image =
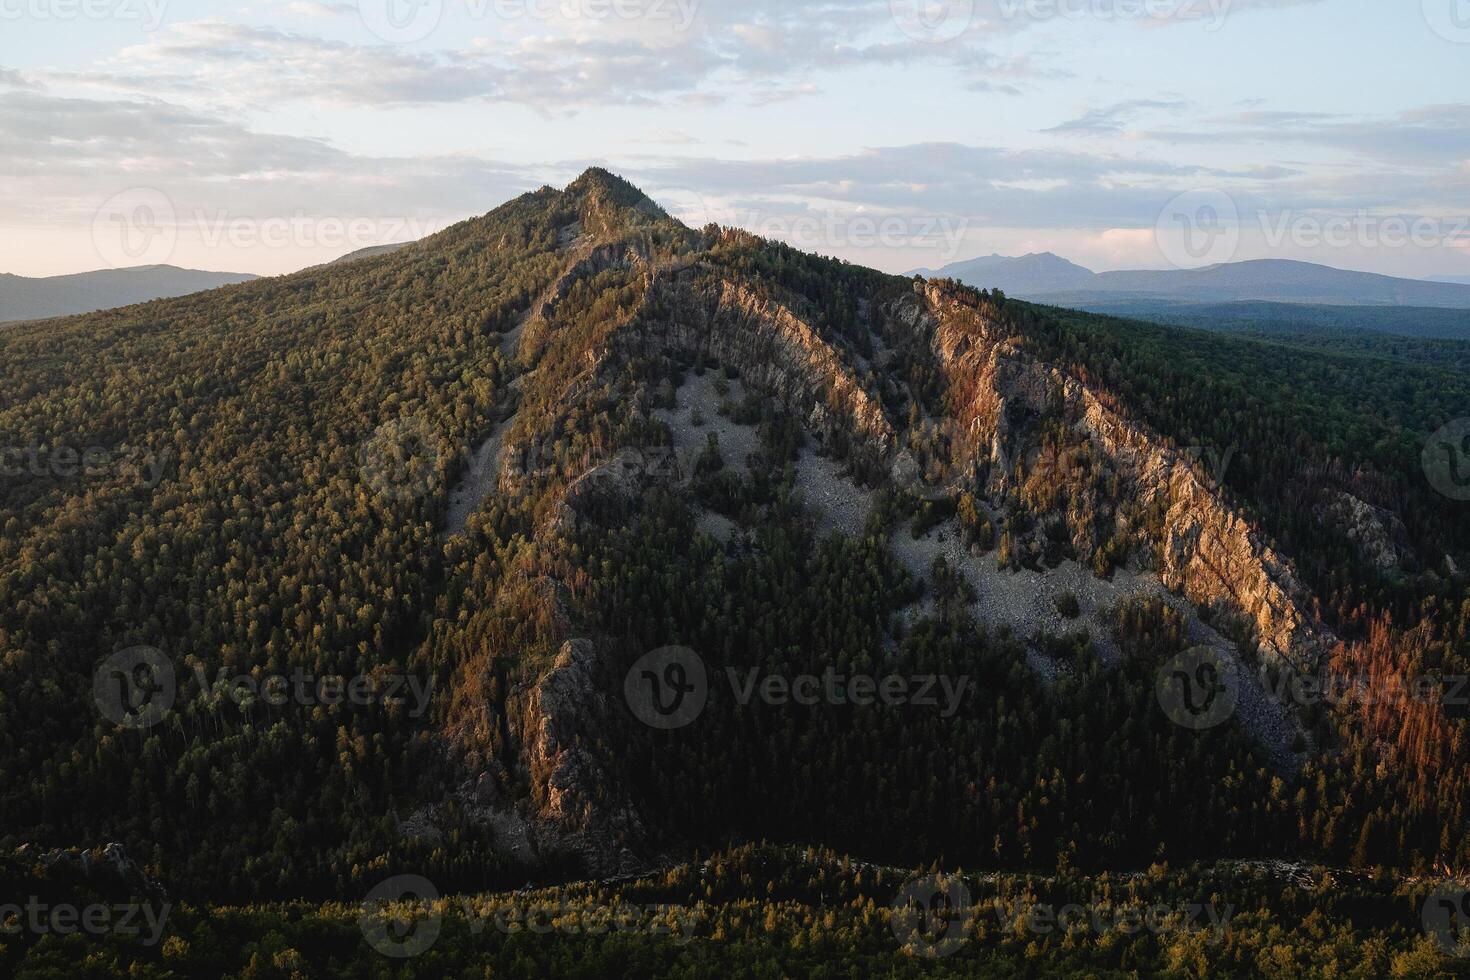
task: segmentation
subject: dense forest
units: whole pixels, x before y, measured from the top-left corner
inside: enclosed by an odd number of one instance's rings
[[[932,349],[902,326],[917,284],[716,227],[687,229],[612,175],[593,170],[562,192],[546,188],[389,256],[0,333],[0,431],[33,462],[0,482],[0,853],[120,844],[181,904],[162,948],[143,952],[111,939],[96,954],[96,976],[138,962],[141,975],[398,975],[362,950],[354,903],[390,875],[424,875],[445,895],[493,892],[587,875],[585,846],[517,853],[506,815],[544,812],[565,795],[552,760],[531,751],[570,640],[594,638],[597,714],[552,741],[594,775],[579,820],[619,813],[600,841],[664,875],[575,893],[578,903],[702,903],[708,918],[688,945],[637,935],[538,944],[521,935],[478,946],[451,915],[436,951],[412,964],[423,975],[583,971],[753,975],[930,975],[893,942],[884,910],[900,882],[818,848],[889,866],[986,872],[985,889],[1212,889],[1242,910],[1231,942],[1206,948],[1190,933],[1128,945],[987,932],[935,975],[1142,971],[1424,975],[1450,962],[1413,922],[1412,889],[1470,867],[1470,741],[1465,704],[1442,698],[1303,708],[1287,760],[1234,722],[1204,733],[1174,725],[1155,703],[1160,667],[1189,646],[1194,610],[1136,599],[1109,608],[1110,634],[1021,635],[988,621],[975,581],[943,559],[917,573],[896,558],[896,540],[955,522],[970,560],[1040,574],[1072,561],[1100,575],[1149,575],[1161,546],[1157,501],[1128,499],[1117,470],[1055,413],[1009,420],[1039,447],[993,501],[975,448],[943,425],[957,388]],[[1465,344],[1359,336],[1343,351],[1303,338],[1231,336],[1040,307],[946,284],[985,327],[1083,385],[1166,447],[1206,448],[1212,489],[1289,559],[1332,643],[1322,669],[1381,682],[1427,675],[1439,692],[1470,671],[1470,505],[1435,492],[1420,465],[1426,437],[1470,406]],[[669,732],[642,725],[620,700],[624,676],[646,651],[676,643],[699,651],[713,676],[750,672],[934,675],[968,682],[960,713],[824,704],[797,711],[738,699],[716,683],[697,725]],[[710,439],[685,479],[640,473],[636,492],[610,492],[594,478],[612,460],[670,451],[669,415],[689,383],[743,389],[708,420],[755,429],[757,448],[741,460]],[[99,705],[113,657],[141,647],[167,665],[172,689],[156,724],[120,727]],[[835,378],[811,398],[761,360],[794,354],[774,341],[738,366],[749,310],[788,328]],[[861,526],[843,534],[822,527],[799,468],[820,454],[874,500]],[[1354,870],[1311,888],[1215,878],[1214,861],[1269,857]],[[270,677],[360,678],[362,691],[423,690],[424,704],[407,697],[266,697]],[[498,481],[456,528],[450,504],[481,446],[500,448]],[[852,418],[892,427],[928,490],[899,482]],[[4,947],[37,976],[81,960],[75,935]],[[1394,549],[1387,563],[1334,514],[1344,496],[1368,508]],[[727,329],[734,340],[679,348],[665,339]],[[1027,665],[1036,653],[1061,669],[1049,680]],[[726,850],[755,839],[781,848]]]
[[[1460,309],[1403,306],[1329,305],[1251,301],[1203,303],[1140,300],[1089,300],[1085,307],[1092,312],[1156,323],[1246,334],[1302,337],[1311,336],[1324,343],[1343,336],[1368,335],[1369,342],[1390,340],[1435,339],[1453,342],[1470,340],[1470,312]]]
[[[1285,865],[1171,866],[1160,863],[1128,875],[925,873],[871,865],[819,848],[783,848],[750,844],[631,880],[480,895],[410,896],[380,904],[288,902],[253,906],[170,909],[167,938],[47,934],[24,949],[0,948],[0,963],[16,978],[89,977],[582,977],[653,976],[694,977],[1169,977],[1270,976],[1366,978],[1459,977],[1470,975],[1470,961],[1453,955],[1425,932],[1421,910],[1434,893],[1429,886]],[[914,903],[937,894],[948,896],[930,914]]]

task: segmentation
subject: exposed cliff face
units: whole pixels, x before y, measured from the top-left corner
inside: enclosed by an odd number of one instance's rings
[[[592,873],[618,873],[632,870],[646,863],[631,850],[646,837],[641,819],[605,769],[593,746],[610,727],[606,684],[596,643],[581,637],[565,643],[550,670],[535,681],[520,685],[511,692],[506,705],[510,733],[519,750],[518,766],[531,787],[535,817],[532,833],[541,851],[575,852]]]
[[[537,511],[536,541],[550,552],[584,521],[604,521],[659,482],[680,483],[679,462],[651,434],[658,374],[647,366],[696,360],[735,369],[745,390],[769,396],[802,421],[813,438],[873,465],[864,473],[934,498],[972,489],[1001,515],[1021,482],[1050,484],[1045,519],[1068,524],[1082,563],[1112,534],[1144,540],[1163,585],[1253,634],[1265,659],[1306,669],[1329,640],[1288,562],[1270,548],[1183,451],[1173,448],[1064,369],[1041,361],[988,316],[973,294],[930,283],[885,304],[861,299],[862,322],[872,333],[872,362],[856,354],[851,332],[839,336],[800,298],[697,254],[662,259],[627,240],[590,239],[572,229],[566,271],[528,308],[518,346],[520,417],[509,422],[498,492],[513,497],[536,485],[556,490]],[[492,700],[491,663],[467,664],[457,690],[460,741],[491,746],[513,785],[530,790],[518,804],[501,798],[485,780],[470,790],[499,831],[532,852],[577,854],[594,874],[637,867],[654,837],[618,783],[606,738],[618,726],[617,678],[608,677],[608,648],[566,609],[567,585],[551,579],[547,563],[524,572],[537,588],[503,586],[496,603],[518,603],[547,624],[544,646],[503,678],[503,714],[478,709],[471,702]],[[574,321],[558,309],[577,287],[600,276],[617,280],[635,301],[604,321]],[[1063,462],[1046,471],[1040,432],[1061,429],[1067,447],[1089,457],[1088,481],[1070,482]],[[921,466],[914,446],[937,421],[945,430],[946,477],[932,479],[932,456]],[[608,420],[576,458],[566,451],[564,440],[590,417]]]
[[[459,750],[487,753],[484,772],[454,793],[461,808],[479,823],[490,825],[507,855],[532,865],[573,860],[592,875],[620,873],[648,866],[643,853],[648,834],[635,807],[607,768],[606,734],[616,728],[612,714],[617,708],[606,692],[617,689],[606,675],[603,653],[592,638],[576,638],[563,641],[549,665],[539,670],[534,657],[513,666],[492,660],[466,663],[455,689],[454,721],[448,734]],[[552,578],[537,577],[503,590],[495,601],[547,622],[549,635],[566,635],[574,630],[566,618],[564,589]],[[434,834],[437,805],[411,815],[404,825],[411,837]],[[498,681],[509,686],[502,697],[495,696],[495,673],[508,668],[515,673]]]
[[[891,448],[895,433],[875,393],[865,388],[848,363],[843,352],[823,338],[818,328],[778,301],[761,295],[747,285],[719,276],[700,276],[696,270],[662,276],[655,285],[649,306],[671,313],[640,319],[636,330],[624,331],[617,341],[621,354],[676,352],[701,356],[735,368],[748,386],[773,396],[805,420],[809,428],[825,441],[840,430],[884,453]]]
[[[1029,450],[1013,420],[1050,413],[1091,443],[1126,481],[1127,492],[1136,501],[1163,505],[1163,539],[1154,542],[1160,576],[1168,587],[1221,614],[1243,617],[1255,632],[1263,655],[1302,668],[1315,664],[1329,638],[1316,621],[1309,598],[1286,560],[1196,472],[1193,457],[1165,445],[1159,437],[1114,411],[1092,390],[1060,369],[1041,363],[990,324],[977,309],[932,283],[894,310],[896,323],[929,336],[949,380],[962,446],[990,461],[991,491],[1004,491],[1014,472],[1014,462]]]

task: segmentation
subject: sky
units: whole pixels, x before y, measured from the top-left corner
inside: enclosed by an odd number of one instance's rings
[[[418,238],[545,184],[563,185],[594,164],[617,171],[688,223],[721,222],[894,273],[986,255],[1052,251],[1094,269],[1193,267],[1223,261],[1281,257],[1407,277],[1470,275],[1470,0],[0,0],[0,271],[35,276],[155,263],[256,274],[282,274],[370,245]]]

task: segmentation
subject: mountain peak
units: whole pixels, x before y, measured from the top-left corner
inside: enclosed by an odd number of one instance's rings
[[[590,167],[566,188],[566,193],[574,196],[600,200],[616,206],[639,207],[652,203],[650,198],[631,182],[601,167]]]
[[[1024,291],[1049,291],[1082,288],[1094,279],[1095,273],[1051,252],[1033,252],[1017,257],[993,254],[953,263],[933,272],[932,277],[952,278],[980,287],[998,286],[1010,293],[1018,283]]]

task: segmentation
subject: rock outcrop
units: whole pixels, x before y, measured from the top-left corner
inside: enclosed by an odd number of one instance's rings
[[[1343,491],[1337,491],[1330,494],[1325,510],[1326,517],[1339,525],[1363,557],[1383,571],[1394,569],[1401,563],[1401,552],[1395,540],[1407,537],[1401,521],[1389,511],[1374,506],[1356,496]]]
[[[520,685],[510,693],[506,709],[510,732],[519,749],[518,768],[532,790],[535,819],[533,833],[540,851],[576,852],[594,874],[622,873],[647,865],[631,848],[644,838],[643,822],[626,798],[610,804],[607,798],[621,795],[592,746],[610,727],[607,688],[596,643],[586,638],[566,641],[550,669],[537,680]]]
[[[649,307],[668,313],[640,318],[633,329],[621,332],[616,342],[623,355],[678,352],[734,367],[748,386],[767,394],[801,417],[813,432],[826,441],[840,430],[882,454],[891,450],[895,433],[876,394],[863,386],[840,351],[821,336],[820,331],[791,308],[740,283],[718,276],[700,276],[697,269],[661,276],[654,286]]]
[[[1195,460],[1108,406],[1098,394],[1066,372],[1039,361],[982,316],[979,310],[938,284],[927,284],[899,303],[893,314],[900,325],[928,336],[950,381],[960,442],[988,459],[995,489],[1004,489],[1016,459],[1029,449],[1014,431],[1013,417],[1057,413],[1073,431],[1086,437],[1124,478],[1134,500],[1163,503],[1163,539],[1154,542],[1161,580],[1196,604],[1227,616],[1242,617],[1255,633],[1262,656],[1303,670],[1315,664],[1330,639],[1315,617],[1306,590],[1299,584],[1289,563],[1196,471]]]
[[[30,844],[22,844],[13,851],[14,859],[38,878],[47,880],[79,879],[110,891],[159,899],[167,899],[167,891],[161,882],[151,876],[132,859],[122,843],[111,842],[95,848],[58,848],[40,849]]]

